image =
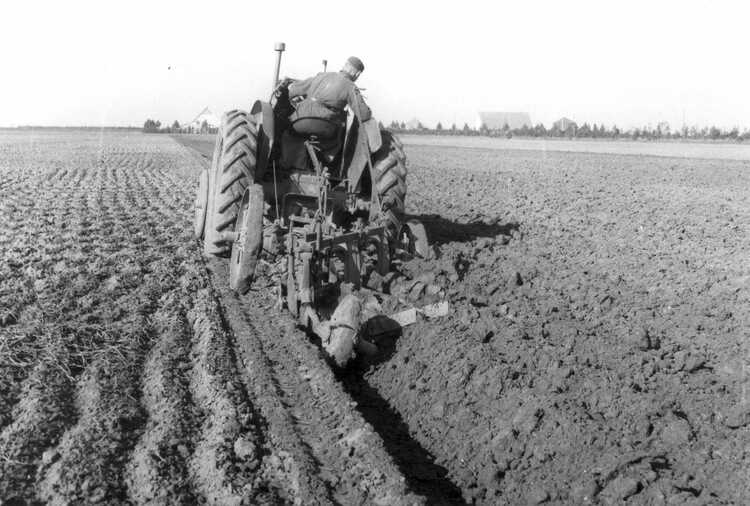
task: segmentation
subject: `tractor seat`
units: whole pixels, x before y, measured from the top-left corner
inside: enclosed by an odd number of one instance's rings
[[[297,134],[304,137],[309,138],[313,137],[322,140],[330,140],[335,138],[342,126],[340,122],[330,120],[317,117],[301,117],[293,120],[291,124],[292,130]]]

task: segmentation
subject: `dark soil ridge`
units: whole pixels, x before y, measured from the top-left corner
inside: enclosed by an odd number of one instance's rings
[[[748,193],[738,181],[748,182],[747,164],[693,161],[675,167],[675,161],[589,155],[505,153],[500,160],[497,154],[411,147],[413,187],[431,189],[412,194],[407,210],[441,218],[426,222],[441,244],[441,260],[420,268],[442,270],[456,276],[449,292],[453,314],[438,322],[423,322],[406,330],[389,359],[366,371],[364,379],[403,415],[415,438],[445,466],[468,500],[481,504],[557,503],[744,504],[750,496],[746,477],[747,459],[742,453],[750,419],[743,368],[748,356],[741,329],[748,320],[747,268],[735,260],[749,245]],[[496,223],[519,223],[507,235],[491,233]],[[446,174],[444,167],[461,168]]]

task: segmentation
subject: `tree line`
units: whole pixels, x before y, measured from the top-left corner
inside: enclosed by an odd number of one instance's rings
[[[579,126],[571,126],[562,131],[556,125],[548,130],[541,122],[532,127],[528,126],[512,129],[507,123],[501,129],[491,129],[484,125],[479,128],[474,128],[465,123],[459,129],[455,123],[446,129],[439,121],[434,128],[427,128],[421,122],[410,128],[404,122],[392,121],[388,128],[397,133],[444,135],[457,135],[503,137],[510,138],[514,136],[526,137],[577,138],[625,139],[638,140],[657,140],[674,139],[742,141],[750,141],[750,130],[745,129],[742,133],[737,127],[727,130],[713,126],[709,127],[685,126],[679,129],[673,129],[665,121],[654,127],[650,125],[626,130],[622,130],[615,125],[608,127],[603,124],[592,124],[584,123]]]
[[[198,128],[191,126],[181,126],[177,120],[174,121],[171,126],[163,126],[159,120],[153,120],[149,118],[144,123],[142,130],[145,133],[195,133],[212,134],[217,132],[217,128],[210,126],[205,119]]]

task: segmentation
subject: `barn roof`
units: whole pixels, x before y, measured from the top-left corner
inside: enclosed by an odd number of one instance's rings
[[[554,122],[554,124],[556,124],[563,123],[563,122],[575,124],[576,122],[566,117],[563,117]]]
[[[420,124],[420,121],[416,118],[412,118],[412,119],[406,122],[405,125],[407,129],[413,130],[418,128]]]
[[[188,124],[200,127],[204,119],[210,127],[219,127],[219,117],[215,114],[207,107],[206,107]]]
[[[479,111],[480,125],[484,125],[491,130],[498,130],[503,128],[506,123],[511,129],[518,129],[524,126],[530,127],[532,126],[530,116],[527,112],[503,112]]]

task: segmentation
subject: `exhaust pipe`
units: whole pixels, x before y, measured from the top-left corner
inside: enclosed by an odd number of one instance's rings
[[[272,90],[272,94],[275,90],[279,82],[280,68],[282,54],[285,50],[285,43],[281,42],[277,42],[274,48],[277,53],[277,57],[275,69]]]

